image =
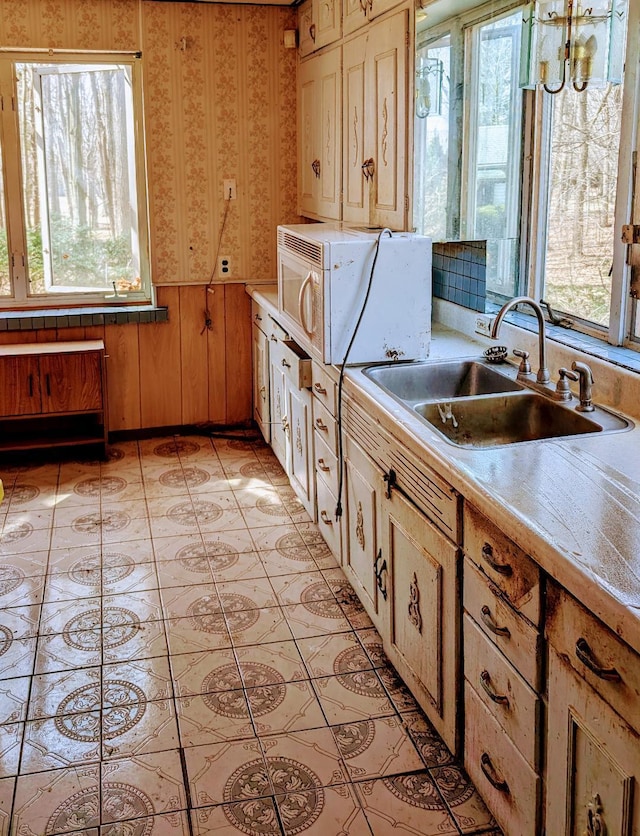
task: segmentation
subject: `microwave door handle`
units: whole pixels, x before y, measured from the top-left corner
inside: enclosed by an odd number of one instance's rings
[[[304,304],[306,291],[310,286],[313,279],[313,274],[309,271],[300,288],[298,302],[298,306],[299,320],[305,333],[311,338],[313,335],[313,330],[308,329],[305,317]],[[312,324],[312,329],[313,329],[313,322]]]

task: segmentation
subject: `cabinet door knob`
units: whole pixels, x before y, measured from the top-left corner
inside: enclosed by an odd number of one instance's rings
[[[309,28],[309,34],[311,39],[315,44],[316,36],[316,26],[315,24],[311,24]]]
[[[510,632],[508,628],[498,626],[494,619],[488,606],[484,604],[481,609],[481,619],[487,628],[494,634],[506,638],[510,638]]]
[[[489,756],[486,752],[482,753],[480,761],[480,765],[483,773],[492,786],[498,790],[505,793],[511,793],[507,782],[499,776],[494,767]]]
[[[287,360],[283,358],[281,362],[282,366],[287,368],[291,368],[291,365]]]
[[[579,638],[576,644],[575,651],[577,658],[593,673],[599,678],[607,681],[616,682],[620,682],[622,678],[616,668],[603,668],[598,664],[588,643],[584,638]]]
[[[314,383],[314,390],[320,394],[322,395],[326,395],[327,394],[327,390],[318,383]]]
[[[319,178],[321,173],[321,165],[320,160],[316,158],[311,164],[312,169],[316,178]]]
[[[382,550],[380,548],[374,562],[374,570],[377,586],[382,595],[383,598],[386,602],[388,593],[387,592],[386,580],[387,566],[386,560],[382,560]]]
[[[256,313],[255,316],[255,320],[258,321],[262,321],[263,318],[262,317],[259,313]]]
[[[326,424],[319,418],[317,418],[315,422],[316,427],[321,431],[326,432],[328,431],[328,428]]]
[[[485,561],[495,572],[504,576],[511,576],[513,572],[512,565],[500,563],[495,560],[493,553],[493,548],[491,544],[487,542],[485,542],[482,548],[482,556]]]
[[[329,518],[326,511],[322,510],[320,515],[323,522],[327,525],[331,526],[333,525],[333,521]]]
[[[317,461],[318,467],[320,471],[326,472],[330,471],[330,467],[325,464],[323,458],[319,458]]]

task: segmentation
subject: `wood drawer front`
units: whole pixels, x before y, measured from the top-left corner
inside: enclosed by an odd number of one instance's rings
[[[334,494],[321,477],[316,481],[316,497],[318,516],[318,527],[322,535],[334,556],[340,563],[341,557],[341,538],[340,521],[335,519],[335,513],[337,501]]]
[[[523,618],[510,606],[501,590],[489,581],[467,557],[464,562],[464,608],[471,615],[486,637],[497,646],[535,691],[540,691],[541,673],[541,656],[542,638],[538,631]]]
[[[318,477],[322,479],[334,494],[337,495],[338,487],[338,462],[337,457],[325,440],[324,435],[315,429],[314,434],[315,460],[315,469]]]
[[[323,367],[314,362],[312,373],[313,380],[312,385],[312,390],[314,395],[327,409],[334,417],[336,413],[337,401],[337,386]]]
[[[507,596],[512,606],[536,626],[541,626],[541,571],[535,562],[483,515],[469,504],[464,503],[464,551]]]
[[[470,685],[465,681],[465,768],[492,813],[506,834],[514,836],[539,836],[540,798],[541,780],[526,762],[495,718],[491,715]],[[506,782],[506,787],[493,785],[501,781]]]
[[[549,642],[561,657],[582,677],[624,718],[640,733],[640,656],[557,584],[549,582],[547,597],[547,614],[546,631]]]
[[[272,320],[268,316],[267,312],[259,303],[252,299],[251,302],[251,312],[252,322],[264,333],[268,336],[270,327]]]
[[[312,361],[296,343],[290,340],[283,340],[278,342],[270,349],[272,350],[276,365],[282,368],[284,374],[291,382],[295,389],[311,388],[311,371]]]
[[[465,613],[463,621],[465,677],[481,701],[507,733],[525,759],[534,770],[538,771],[541,707],[541,701],[537,695],[495,646],[487,638],[469,615]]]
[[[288,340],[289,336],[285,329],[268,313],[265,320],[263,320],[264,328],[271,342],[275,342],[279,341],[282,342]]]
[[[333,453],[337,457],[337,422],[327,409],[316,399],[313,400],[313,425],[316,432],[316,438],[322,439]]]

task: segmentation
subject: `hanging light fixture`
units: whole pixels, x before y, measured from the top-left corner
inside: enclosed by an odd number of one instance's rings
[[[608,83],[620,83],[622,79],[627,10],[627,0],[591,0],[591,6],[577,0],[537,0],[530,5],[524,19],[523,64],[521,71],[521,86],[528,87],[539,85],[548,93],[555,95],[570,84],[576,92],[583,92],[590,86],[603,86]]]

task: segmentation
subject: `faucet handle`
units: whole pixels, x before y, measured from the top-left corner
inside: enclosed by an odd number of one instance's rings
[[[579,375],[563,367],[559,369],[559,378],[557,382],[554,396],[556,400],[565,401],[570,401],[572,397],[572,393],[568,383],[568,379],[575,381],[579,381]]]
[[[528,359],[529,357],[529,352],[518,348],[513,349],[513,355],[522,358],[518,369],[517,378],[528,377],[532,374],[531,366]]]

